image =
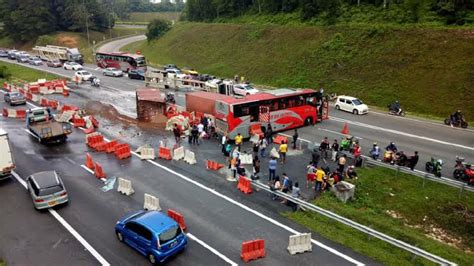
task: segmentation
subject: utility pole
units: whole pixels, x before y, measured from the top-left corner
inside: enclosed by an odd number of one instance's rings
[[[85,0],[82,0],[82,1],[84,12],[86,23],[86,28],[87,40],[89,47],[90,45],[90,38],[89,34],[88,21],[89,17],[85,4]]]

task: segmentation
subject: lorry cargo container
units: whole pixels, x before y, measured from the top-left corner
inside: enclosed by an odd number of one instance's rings
[[[200,92],[196,92],[186,93],[185,100],[186,98],[186,111],[191,112],[202,112],[202,113],[215,115],[215,106],[217,101],[227,100],[236,98],[234,97],[216,93],[207,92],[203,92],[199,91]]]

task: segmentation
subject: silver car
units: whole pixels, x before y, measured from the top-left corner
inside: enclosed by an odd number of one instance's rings
[[[115,68],[111,68],[113,67],[104,69],[103,74],[104,76],[121,77],[124,75],[122,70]]]
[[[23,95],[18,92],[6,92],[4,96],[4,100],[5,102],[10,104],[11,105],[19,105],[26,104],[26,99]]]
[[[39,210],[39,209],[43,209],[66,203],[68,202],[68,195],[65,187],[61,179],[58,174],[54,171],[45,171],[30,175],[26,181],[28,190],[33,200],[34,207]]]

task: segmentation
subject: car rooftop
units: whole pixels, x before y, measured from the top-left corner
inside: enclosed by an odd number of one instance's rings
[[[177,224],[174,220],[169,217],[161,212],[157,211],[150,211],[134,219],[137,222],[144,225],[155,232],[161,233],[163,230]]]
[[[55,171],[46,171],[37,173],[31,175],[36,183],[40,188],[45,188],[55,186],[59,184],[60,184],[58,177]]]

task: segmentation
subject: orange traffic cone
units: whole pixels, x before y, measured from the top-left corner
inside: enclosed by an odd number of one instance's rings
[[[85,162],[86,167],[92,170],[96,169],[95,168],[94,162],[93,161],[91,155],[87,153],[86,156],[86,164]]]
[[[349,128],[347,123],[345,123],[341,132],[341,133],[345,135],[349,135]]]
[[[98,163],[96,163],[95,166],[95,175],[98,179],[105,178],[106,176],[104,172],[103,171],[102,166]]]

